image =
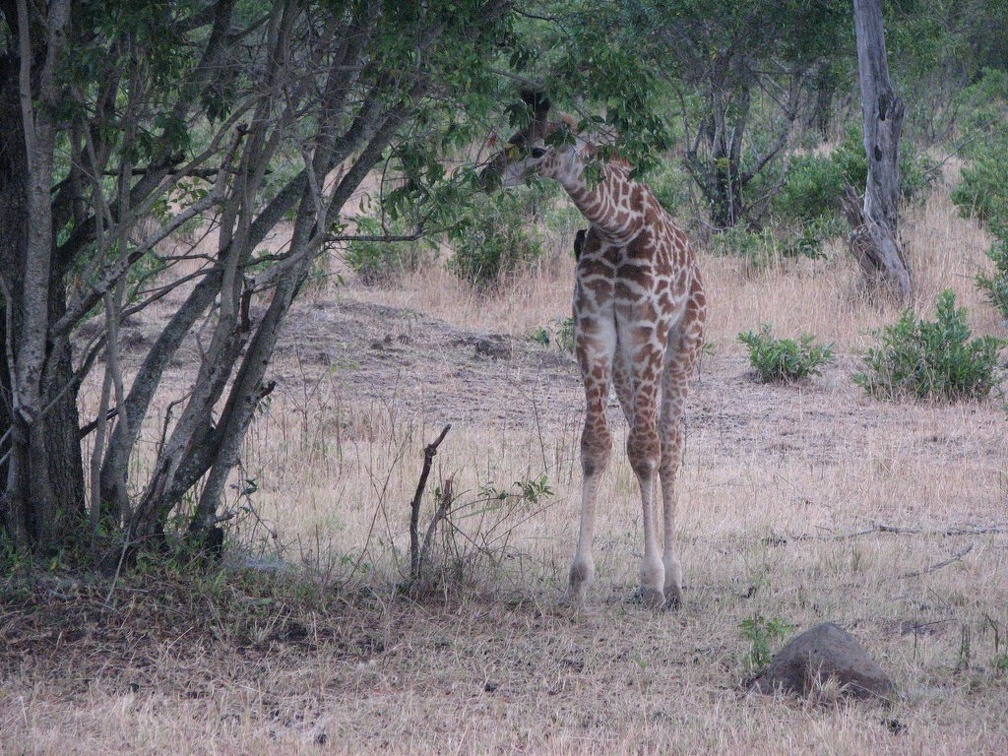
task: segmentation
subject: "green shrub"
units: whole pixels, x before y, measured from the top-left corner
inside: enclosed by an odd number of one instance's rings
[[[963,91],[963,108],[965,112],[961,126],[961,137],[963,144],[963,155],[970,161],[962,170],[962,181],[951,194],[951,198],[963,215],[976,217],[985,222],[1008,222],[1008,166],[1003,158],[1008,149],[1008,137],[1004,126],[1008,113],[1008,72],[986,69],[978,81]]]
[[[754,231],[739,225],[714,233],[711,240],[711,250],[714,254],[741,258],[751,272],[769,268],[783,259],[803,256],[813,259],[822,258],[822,245],[826,238],[835,234],[829,221],[823,220],[804,224],[796,235],[766,227]]]
[[[1000,313],[1003,318],[1008,322],[1008,228],[1000,223],[994,223],[992,229],[996,237],[996,241],[986,254],[994,262],[995,268],[992,277],[980,272],[976,277],[976,283],[979,289],[984,292],[988,300]]]
[[[749,347],[750,364],[755,369],[763,382],[785,382],[797,380],[808,376],[821,374],[820,366],[832,358],[833,344],[817,345],[813,343],[814,337],[803,333],[798,342],[792,339],[776,339],[771,335],[771,324],[763,323],[759,334],[751,331],[738,334],[738,339]]]
[[[844,186],[848,184],[855,186],[864,186],[866,172],[862,167],[864,160],[862,155],[860,161],[853,152],[849,140],[845,140],[829,155],[807,154],[795,156],[791,161],[784,185],[773,203],[774,216],[788,220],[807,222],[822,218],[839,216]]]
[[[796,257],[803,256],[812,259],[820,259],[824,257],[823,246],[828,239],[842,235],[844,231],[843,225],[839,218],[825,216],[802,223],[798,232],[785,237],[783,243],[783,252],[786,257]]]
[[[711,237],[711,249],[714,254],[737,257],[744,261],[750,269],[757,271],[768,268],[783,257],[785,251],[771,231],[765,228],[759,231],[750,231],[741,226],[735,226],[716,233]]]
[[[530,191],[537,191],[533,188],[529,190],[518,190],[478,195],[447,236],[455,252],[449,261],[449,268],[463,280],[480,289],[489,288],[499,283],[506,275],[529,265],[542,256],[542,243],[537,230],[538,224],[529,218]]]
[[[1003,157],[1008,150],[1008,137],[1003,136],[987,143],[988,147],[975,157],[970,164],[962,168],[962,181],[951,193],[951,199],[965,217],[973,216],[984,222],[990,222],[999,219],[1008,219],[1008,164]]]
[[[854,376],[855,382],[876,398],[893,399],[907,395],[944,401],[986,397],[999,381],[997,351],[1005,342],[990,336],[970,340],[965,308],[956,309],[954,292],[946,290],[938,295],[935,322],[918,320],[910,309],[905,310],[897,324],[885,327],[877,336],[881,345],[869,349],[865,356],[865,369]]]
[[[795,156],[791,161],[784,185],[774,200],[772,210],[776,218],[804,223],[840,219],[844,186],[849,185],[862,192],[867,180],[867,166],[860,127],[847,128],[844,139],[829,155],[807,154]],[[928,156],[915,150],[912,144],[905,140],[901,144],[899,161],[902,199],[907,202],[931,186],[935,174],[935,164]]]
[[[1008,71],[989,68],[983,70],[978,79],[963,90],[961,100],[962,116],[960,120],[960,136],[963,141],[963,155],[972,159],[987,151],[991,137],[996,138],[1004,134],[1004,125],[1008,115]]]
[[[352,240],[349,244],[344,257],[347,263],[365,285],[387,284],[399,278],[403,273],[416,271],[425,256],[423,247],[419,241]],[[394,223],[391,228],[387,228],[373,218],[362,217],[357,220],[357,234],[361,236],[409,236],[408,230]]]

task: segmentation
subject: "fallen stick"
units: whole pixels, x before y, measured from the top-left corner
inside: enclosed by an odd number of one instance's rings
[[[904,574],[900,576],[901,580],[920,576],[934,572],[951,564],[960,560],[974,548],[972,543],[967,548],[947,559],[929,566],[922,570]]]
[[[817,540],[845,540],[878,533],[887,533],[899,535],[922,535],[947,537],[956,536],[966,536],[990,534],[1003,534],[1008,533],[1008,525],[997,525],[974,527],[952,527],[944,529],[931,529],[911,528],[877,523],[866,529],[848,533],[833,533],[827,536],[797,536],[796,540],[812,539]]]

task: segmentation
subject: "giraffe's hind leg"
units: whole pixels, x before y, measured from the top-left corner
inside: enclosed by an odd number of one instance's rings
[[[619,332],[619,347],[616,361],[624,366],[625,372],[621,403],[630,425],[626,446],[627,455],[640,487],[644,536],[644,553],[640,562],[638,599],[650,606],[659,607],[664,604],[664,566],[660,550],[658,515],[656,505],[656,489],[659,475],[660,447],[658,432],[658,404],[663,363],[664,339],[656,327],[637,314],[632,305],[621,312]]]
[[[659,471],[662,488],[665,581],[664,590],[667,608],[678,608],[683,601],[682,584],[683,572],[676,545],[676,530],[675,526],[676,500],[675,481],[682,457],[684,440],[684,415],[690,380],[702,349],[704,312],[701,308],[687,315],[674,333],[670,334],[662,392],[662,406],[659,427],[661,442],[661,457]]]
[[[634,406],[634,392],[631,366],[628,355],[620,349],[618,344],[613,365],[613,385],[622,410],[629,427],[633,430],[635,413]],[[630,598],[631,602],[654,606],[658,606],[664,603],[664,594],[659,592],[656,587],[662,585],[663,581],[657,559],[651,558],[643,561],[640,572],[640,583]],[[653,482],[645,485],[654,486]],[[628,445],[628,456],[630,451]]]

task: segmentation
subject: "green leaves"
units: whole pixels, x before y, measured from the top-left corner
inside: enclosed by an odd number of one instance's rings
[[[471,198],[471,203],[460,215],[457,224],[450,229],[447,235],[455,251],[448,265],[461,279],[480,289],[487,289],[499,284],[508,274],[530,264],[542,255],[542,243],[535,223],[530,223],[527,217],[529,205],[542,195],[542,185],[535,184],[522,191],[499,192],[493,195],[481,194]]]
[[[772,336],[770,324],[764,322],[759,333],[750,331],[738,334],[738,340],[750,347],[750,363],[763,382],[790,382],[812,375],[821,375],[820,366],[832,359],[833,344],[815,345],[813,335],[803,333],[798,341],[791,339],[777,339]]]
[[[770,663],[773,657],[773,648],[795,629],[795,625],[780,617],[774,617],[768,618],[756,613],[752,618],[746,619],[739,623],[739,628],[742,635],[750,644],[750,648],[746,661],[750,671],[754,673],[760,671]]]
[[[984,273],[977,274],[975,281],[979,289],[984,292],[989,302],[999,311],[1003,318],[1008,322],[1008,228],[999,222],[992,223],[992,232],[996,235],[996,240],[986,254],[994,262],[995,268],[993,275],[989,276]]]
[[[869,349],[865,356],[865,370],[855,375],[853,380],[869,394],[880,399],[894,399],[907,396],[950,402],[965,399],[982,399],[999,383],[997,350],[1005,345],[1004,341],[991,336],[973,339],[967,324],[965,308],[955,308],[955,294],[950,290],[945,290],[938,295],[935,321],[918,320],[910,309],[905,310],[897,323],[886,327],[878,334],[879,346]]]

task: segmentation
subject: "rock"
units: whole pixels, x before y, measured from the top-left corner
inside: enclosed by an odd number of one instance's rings
[[[876,697],[890,699],[895,698],[896,688],[892,680],[878,664],[870,658],[865,650],[852,635],[833,623],[821,623],[791,640],[773,659],[764,672],[752,682],[752,687],[766,694],[784,691],[806,696],[820,690],[830,679],[835,680],[842,694],[860,698]]]

